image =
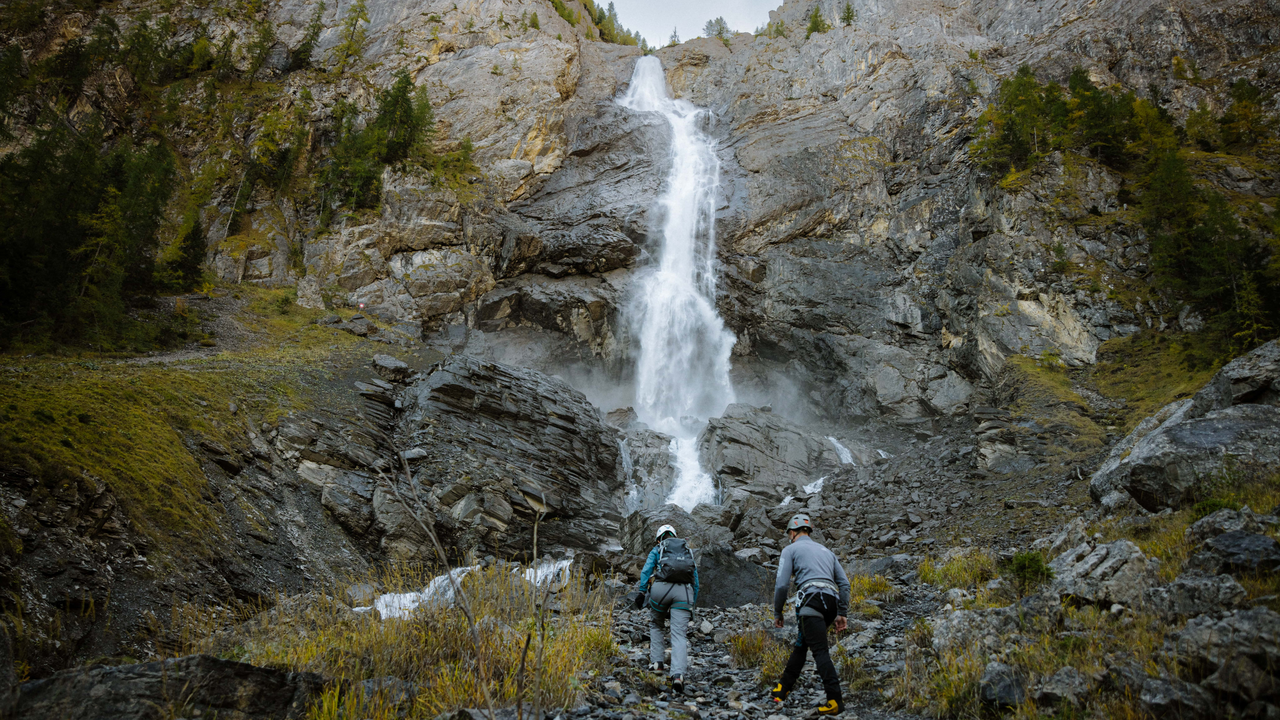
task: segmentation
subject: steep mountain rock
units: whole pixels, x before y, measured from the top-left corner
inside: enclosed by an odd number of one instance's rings
[[[1069,365],[1092,364],[1100,342],[1138,330],[1198,321],[1154,295],[1136,300],[1050,270],[1055,251],[1076,266],[1099,269],[1114,284],[1146,273],[1145,234],[1119,198],[1117,174],[1086,158],[1057,156],[1008,188],[993,188],[968,155],[971,128],[1002,77],[1024,62],[1056,80],[1081,64],[1099,84],[1166,88],[1170,110],[1179,116],[1207,97],[1204,89],[1171,73],[1173,56],[1194,63],[1200,75],[1232,79],[1276,63],[1268,49],[1280,35],[1275,11],[1255,0],[1221,4],[1095,3],[853,3],[857,22],[806,37],[802,31],[814,2],[788,2],[770,15],[790,33],[701,38],[658,51],[674,93],[708,109],[707,130],[717,139],[723,174],[717,228],[724,273],[719,307],[738,337],[735,368],[738,386],[766,394],[780,371],[797,384],[804,411],[835,419],[884,414],[904,418],[962,413],[972,404],[974,388],[995,378],[1009,354],[1054,355]],[[626,302],[626,277],[646,261],[652,230],[651,206],[665,171],[666,128],[659,119],[627,111],[612,102],[628,81],[639,50],[584,40],[584,25],[572,26],[540,5],[378,2],[369,5],[369,78],[378,86],[403,68],[432,96],[444,144],[472,140],[481,172],[467,189],[449,191],[388,169],[377,218],[347,220],[304,246],[308,281],[332,301],[376,307],[427,327],[467,327],[460,345],[484,357],[549,368],[580,360],[615,367],[628,356],[628,336],[616,317]],[[255,275],[215,248],[215,263],[225,278],[292,283],[282,247],[259,250],[273,271]],[[368,97],[366,87],[345,81],[316,91],[321,116],[343,95]],[[289,2],[268,9],[279,22],[310,15],[313,4]],[[540,32],[515,19],[540,7],[544,18]],[[320,59],[339,39],[332,28],[322,35],[315,57]],[[817,5],[829,20],[842,10],[831,0]],[[300,32],[291,24],[279,37],[291,47]],[[323,18],[330,29],[341,20],[332,7]]]

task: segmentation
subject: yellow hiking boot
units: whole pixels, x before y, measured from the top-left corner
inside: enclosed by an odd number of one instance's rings
[[[771,697],[775,702],[780,704],[784,702],[789,693],[783,689],[782,684],[778,683],[771,692]]]
[[[818,715],[825,716],[838,715],[842,710],[842,706],[839,700],[829,699],[826,703],[818,707]]]

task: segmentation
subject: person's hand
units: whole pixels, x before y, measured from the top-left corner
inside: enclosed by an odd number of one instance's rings
[[[784,628],[784,621],[780,618],[775,618],[774,628]]]
[[[846,630],[847,626],[847,618],[844,616],[838,616],[835,620],[834,625],[834,629],[838,632],[842,632]]]

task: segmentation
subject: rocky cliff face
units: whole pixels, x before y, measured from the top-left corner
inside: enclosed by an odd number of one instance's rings
[[[674,93],[708,109],[723,169],[717,227],[723,272],[722,312],[737,335],[736,370],[742,391],[766,397],[785,374],[806,412],[838,420],[877,414],[905,418],[959,413],[970,407],[975,386],[993,380],[1009,354],[1051,354],[1074,366],[1093,362],[1100,342],[1147,327],[1194,326],[1196,318],[1149,292],[1114,292],[1146,272],[1145,235],[1117,194],[1122,180],[1102,166],[1078,157],[1056,158],[1010,189],[994,188],[967,154],[972,123],[1004,76],[1023,62],[1060,81],[1078,64],[1099,84],[1160,88],[1176,116],[1214,97],[1173,71],[1174,55],[1193,63],[1203,77],[1266,79],[1280,23],[1266,3],[966,3],[858,2],[855,24],[803,37],[812,2],[789,2],[770,15],[789,35],[697,39],[658,51]],[[480,171],[466,190],[444,190],[388,170],[380,211],[305,242],[305,277],[285,269],[283,234],[247,255],[222,245],[210,250],[223,277],[260,282],[300,282],[301,302],[363,303],[375,313],[419,323],[458,349],[545,369],[583,361],[618,372],[628,356],[628,333],[620,319],[630,275],[650,250],[650,205],[665,171],[665,129],[658,119],[622,110],[611,102],[627,82],[639,50],[591,41],[539,3],[379,2],[371,4],[367,59],[375,86],[403,68],[431,95],[446,144],[472,139]],[[1223,168],[1243,177],[1249,193],[1272,194],[1278,182],[1272,170]],[[367,94],[363,86],[339,83],[314,90],[321,115],[340,97]],[[1049,270],[1055,256],[1095,271],[1100,283],[1075,282]],[[311,5],[280,2],[268,11],[278,22],[309,15]],[[513,19],[541,8],[542,30],[522,29]],[[338,40],[332,29],[322,36],[317,58]],[[830,2],[819,6],[829,20],[841,10]]]

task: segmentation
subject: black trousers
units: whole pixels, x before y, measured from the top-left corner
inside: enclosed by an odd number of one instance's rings
[[[838,674],[830,655],[827,640],[827,626],[835,619],[836,599],[827,593],[816,593],[805,600],[805,605],[821,611],[824,617],[797,614],[798,636],[780,681],[784,692],[789,693],[799,677],[809,653],[812,653],[816,669],[822,681],[827,700],[837,700],[843,706],[842,694]]]

